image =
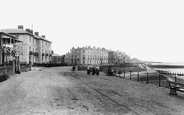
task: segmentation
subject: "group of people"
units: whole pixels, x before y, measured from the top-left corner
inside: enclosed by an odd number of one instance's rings
[[[110,67],[109,66],[106,73],[107,77],[108,75],[111,76],[115,75],[116,73],[117,72]]]
[[[73,66],[72,69],[73,73],[74,72],[78,70],[78,66]]]
[[[99,75],[100,68],[98,67],[100,66],[89,65],[87,67],[87,73],[89,76],[91,72],[93,76],[94,75],[96,75],[94,74]]]

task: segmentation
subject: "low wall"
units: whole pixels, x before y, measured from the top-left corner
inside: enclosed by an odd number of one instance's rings
[[[0,76],[4,76],[5,75],[10,76],[16,73],[14,72],[13,67],[14,66],[3,66],[5,67],[0,67]],[[21,67],[20,65],[20,70],[21,72],[25,72],[29,70],[29,65],[22,65]]]
[[[4,67],[0,67],[0,76],[7,75],[9,76],[15,73],[13,71],[13,66],[6,66]]]
[[[21,67],[20,65],[20,70],[21,72],[25,72],[29,71],[29,65],[22,65]]]

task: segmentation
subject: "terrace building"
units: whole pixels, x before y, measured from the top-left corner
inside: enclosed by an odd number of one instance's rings
[[[107,64],[108,62],[108,51],[104,48],[97,48],[93,47],[92,49],[89,45],[89,47],[74,48],[74,47],[70,50],[71,58],[71,63],[72,65],[85,64]]]
[[[34,51],[33,55],[38,52],[37,56],[38,55],[35,61],[37,62],[35,63],[47,63],[51,61],[51,57],[53,53],[51,49],[51,43],[53,43],[45,39],[45,35],[39,36],[39,32],[35,32],[34,39],[35,37],[36,44],[34,46],[36,50],[37,51]]]
[[[28,29],[24,30],[22,25],[20,25],[19,24],[18,29],[2,29],[1,31],[8,33],[15,36],[21,41],[23,42],[22,51],[22,55],[20,55],[20,59],[19,57],[20,62],[25,62],[27,63],[31,62],[32,64],[35,63],[46,63],[50,62],[52,53],[51,46],[51,42],[45,39],[45,36],[39,36],[38,31],[34,36],[33,34],[33,30]]]
[[[58,54],[53,54],[51,58],[51,63],[62,63],[62,56]]]

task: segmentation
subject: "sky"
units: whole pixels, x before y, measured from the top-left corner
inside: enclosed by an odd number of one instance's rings
[[[0,29],[13,28],[17,28],[17,25],[23,25],[25,29],[30,27],[34,31],[38,31],[40,35],[45,35],[47,39],[52,42],[52,48],[54,52],[61,55],[69,52],[72,47],[92,46],[114,50],[114,51],[118,50],[124,52],[133,58],[137,58],[141,60],[148,61],[177,62],[184,62],[184,13],[184,1],[182,0],[118,0],[1,0],[0,13],[1,11],[0,25]]]

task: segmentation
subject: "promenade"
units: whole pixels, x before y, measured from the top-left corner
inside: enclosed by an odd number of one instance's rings
[[[0,115],[183,115],[184,113],[183,106],[184,108],[184,94],[180,93],[177,96],[169,95],[169,89],[163,87],[159,87],[155,85],[142,83],[134,81],[113,76],[105,76],[105,74],[101,72],[99,76],[95,75],[86,75],[86,71],[81,71],[71,72],[71,67],[57,67],[53,68],[34,68],[32,71],[24,72],[23,73],[11,76],[8,80],[0,83]]]

